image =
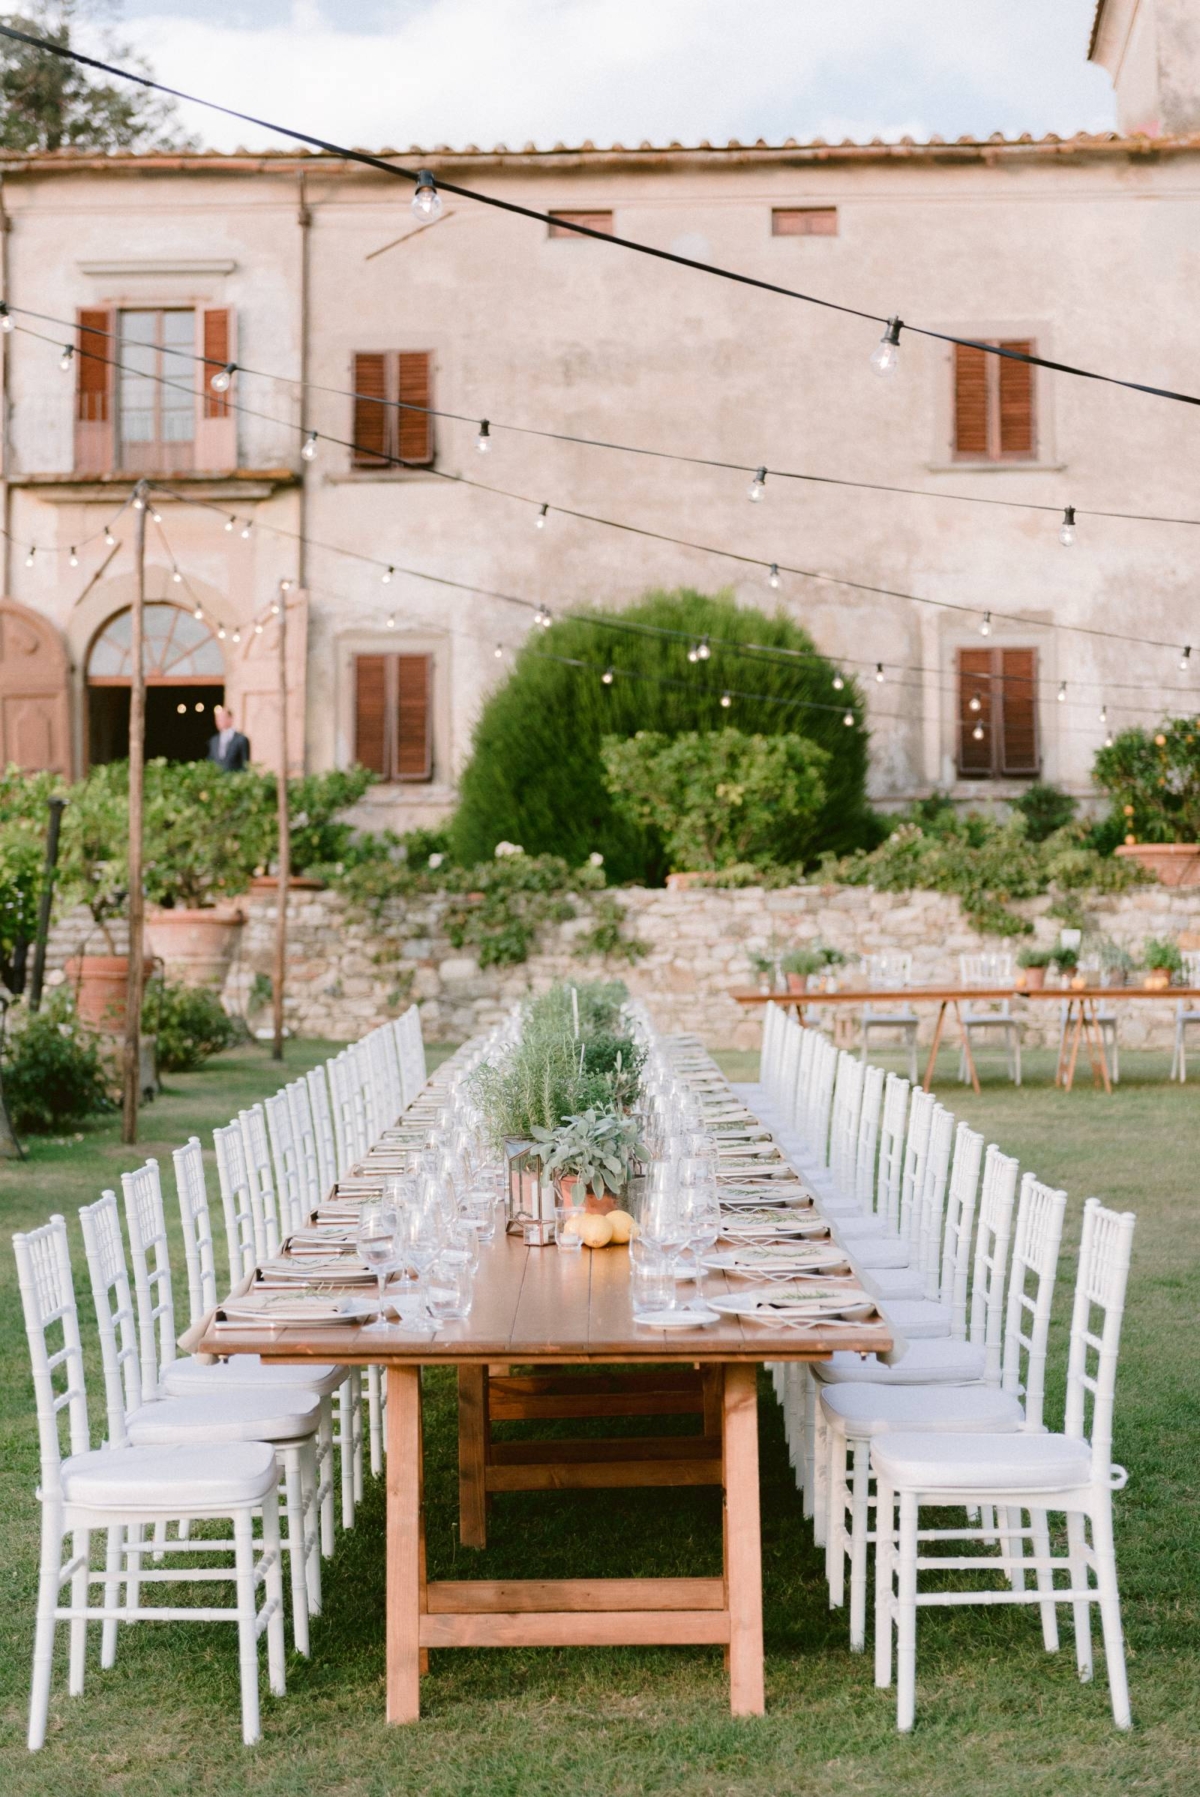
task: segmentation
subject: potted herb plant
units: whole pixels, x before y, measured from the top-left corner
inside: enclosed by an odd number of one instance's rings
[[[757,981],[758,991],[763,994],[769,994],[775,990],[778,970],[777,962],[774,956],[751,951],[748,957],[750,968]]]
[[[99,767],[71,790],[63,821],[58,872],[58,902],[67,907],[82,905],[90,914],[93,928],[64,966],[80,1020],[91,1027],[116,1034],[124,1030],[129,962],[122,930],[120,942],[113,926],[127,916],[127,888],[128,786],[126,765],[118,762]],[[100,945],[101,953],[89,952]]]
[[[1017,957],[1018,965],[1023,975],[1020,982],[1028,990],[1041,990],[1044,986],[1047,969],[1055,962],[1055,953],[1054,949],[1029,947],[1020,950]]]
[[[148,904],[145,931],[148,952],[161,959],[172,977],[188,985],[221,987],[245,916],[234,900],[247,889],[259,853],[268,809],[267,783],[253,772],[227,774],[209,762],[175,764],[153,759],[146,766],[145,819],[145,888]]]
[[[1097,955],[1100,963],[1102,984],[1110,986],[1124,986],[1135,966],[1134,957],[1121,945],[1106,936],[1100,936],[1097,945]]]
[[[790,993],[802,993],[807,990],[809,978],[823,970],[825,962],[819,949],[795,949],[786,952],[780,959],[780,968],[786,977],[787,989]]]
[[[544,1168],[553,1177],[563,1205],[604,1214],[614,1209],[627,1188],[633,1159],[645,1159],[648,1153],[639,1138],[638,1124],[633,1117],[592,1106],[580,1114],[569,1116],[554,1130],[536,1126],[532,1134],[541,1145]]]
[[[1074,987],[1083,985],[1083,979],[1078,972],[1079,953],[1077,947],[1060,943],[1052,952],[1051,964],[1056,968],[1064,984]]]
[[[1174,978],[1182,972],[1183,966],[1182,956],[1177,944],[1172,939],[1159,939],[1151,937],[1145,940],[1141,961],[1147,972],[1143,982],[1144,987],[1151,990],[1166,989]]]

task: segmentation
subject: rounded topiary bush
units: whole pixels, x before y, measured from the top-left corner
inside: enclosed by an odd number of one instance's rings
[[[659,882],[668,867],[660,838],[623,818],[606,789],[601,739],[649,730],[671,736],[733,725],[746,733],[805,735],[829,752],[819,824],[793,858],[812,850],[842,853],[879,840],[866,794],[868,736],[861,693],[849,678],[841,692],[832,686],[837,667],[817,653],[809,635],[791,619],[737,606],[733,601],[685,590],[653,594],[622,613],[592,613],[604,626],[573,617],[534,632],[519,654],[511,678],[487,701],[475,732],[472,758],[461,779],[459,807],[450,828],[457,859],[470,864],[490,857],[499,841],[517,842],[529,853],[554,853],[576,866],[594,851],[603,855],[609,879]],[[705,637],[712,639],[708,659],[691,663],[687,651]],[[842,719],[849,705],[858,720],[848,728]],[[724,691],[735,695],[729,708],[720,703]],[[610,685],[601,678],[609,667],[615,672]]]

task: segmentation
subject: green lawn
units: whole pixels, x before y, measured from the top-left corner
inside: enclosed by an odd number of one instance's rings
[[[1048,1056],[1029,1055],[1029,1084],[1019,1093],[987,1073],[981,1099],[952,1082],[952,1057],[943,1057],[942,1100],[1071,1196],[1052,1359],[1050,1418],[1061,1409],[1062,1351],[1082,1199],[1093,1193],[1140,1216],[1118,1394],[1117,1451],[1131,1478],[1117,1502],[1118,1542],[1136,1729],[1126,1737],[1112,1729],[1104,1680],[1079,1686],[1065,1616],[1063,1653],[1045,1657],[1035,1609],[925,1612],[920,1621],[917,1732],[896,1737],[892,1694],[874,1691],[870,1658],[848,1655],[844,1615],[827,1612],[821,1564],[801,1519],[773,1400],[763,1385],[763,1509],[768,1712],[762,1720],[730,1720],[718,1650],[434,1652],[418,1729],[390,1730],[383,1723],[383,1494],[369,1483],[357,1530],[339,1541],[309,1664],[290,1659],[288,1697],[264,1702],[264,1740],[252,1751],[240,1745],[232,1629],[167,1625],[125,1630],[117,1670],[101,1676],[92,1653],[84,1698],[68,1701],[60,1654],[47,1749],[32,1758],[23,1749],[36,1564],[36,1461],[32,1396],[10,1252],[0,1250],[0,1581],[0,1792],[15,1797],[506,1797],[762,1794],[1078,1797],[1200,1791],[1195,1721],[1200,1672],[1197,1587],[1200,1352],[1196,1296],[1200,1093],[1165,1084],[1165,1056],[1126,1056],[1125,1079],[1111,1100],[1084,1084],[1068,1097],[1050,1087]],[[437,1577],[718,1572],[719,1508],[714,1492],[540,1494],[498,1501],[486,1554],[457,1547],[453,1384],[446,1374],[427,1375],[430,1575]],[[213,1126],[279,1083],[265,1051],[250,1047],[181,1078],[145,1114],[143,1148],[122,1150],[110,1126],[63,1144],[38,1145],[26,1166],[0,1165],[0,1203],[7,1228],[33,1226],[57,1208],[70,1218],[78,1285],[87,1284],[75,1212],[145,1152],[167,1161],[171,1145]],[[288,1076],[315,1062],[330,1045],[289,1044]],[[753,1078],[754,1056],[723,1057],[733,1077]],[[100,1424],[98,1381],[90,1389],[94,1428]]]

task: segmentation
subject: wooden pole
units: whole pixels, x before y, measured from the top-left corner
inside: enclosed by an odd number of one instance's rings
[[[272,1058],[278,1062],[283,1060],[283,1041],[288,899],[291,860],[288,792],[287,600],[288,583],[281,582],[278,605],[279,627],[278,641],[279,763],[277,780],[278,878],[276,931],[273,978],[273,1035]]]
[[[140,1087],[140,1048],[144,942],[143,843],[143,808],[145,717],[144,640],[146,502],[144,483],[139,482],[134,495],[135,538],[134,542],[135,580],[131,619],[131,668],[129,741],[128,888],[128,970],[122,1082],[122,1143],[131,1144],[137,1140]]]
[[[29,998],[29,1010],[35,1013],[39,1008],[43,990],[46,952],[52,911],[54,887],[57,865],[62,814],[67,802],[63,796],[53,796],[47,801],[49,811],[44,868]]]

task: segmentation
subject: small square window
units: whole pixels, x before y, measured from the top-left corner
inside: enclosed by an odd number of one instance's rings
[[[790,207],[772,209],[772,236],[836,236],[838,232],[838,213],[836,207]]]
[[[580,233],[569,228],[572,224],[582,226],[592,231],[612,236],[614,228],[614,216],[612,210],[584,210],[580,211],[559,211],[551,213],[548,234],[550,238],[569,238],[579,242],[587,241]]]

